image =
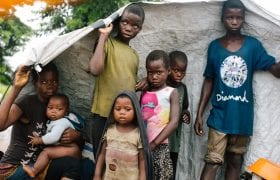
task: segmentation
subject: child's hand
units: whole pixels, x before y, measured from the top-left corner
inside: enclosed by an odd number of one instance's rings
[[[81,134],[77,131],[71,128],[69,128],[65,130],[62,135],[60,139],[60,143],[63,144],[68,144],[74,142],[78,140]]]
[[[42,139],[42,138],[38,136],[33,134],[33,136],[27,136],[30,138],[30,142],[29,140],[28,144],[31,144],[33,148],[34,144],[35,145],[43,144]]]
[[[143,91],[147,89],[148,88],[148,84],[147,77],[144,78],[137,82],[136,87],[135,85],[135,90],[138,91]]]
[[[156,147],[157,145],[154,141],[150,143],[150,149],[153,151]]]
[[[30,72],[31,72],[29,67],[25,66],[20,66],[15,75],[14,81],[14,85],[15,87],[19,87],[19,88],[23,87],[27,84],[29,77]]]
[[[104,35],[108,36],[111,32],[113,28],[113,24],[111,23],[112,24],[108,24],[110,25],[104,28],[99,28],[99,32]]]
[[[187,110],[185,110],[183,111],[181,117],[182,115],[182,119],[183,123],[189,124],[190,122],[190,112]]]
[[[203,126],[203,122],[202,118],[197,117],[194,125],[194,129],[196,134],[200,136],[202,136],[204,133]]]

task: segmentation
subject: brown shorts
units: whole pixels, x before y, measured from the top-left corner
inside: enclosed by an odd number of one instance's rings
[[[209,128],[208,139],[208,143],[207,152],[204,159],[207,163],[215,163],[222,164],[224,161],[224,155],[226,151],[228,152],[232,152],[238,154],[244,154],[246,151],[249,138],[248,136],[235,135],[231,135],[223,133],[211,128]]]

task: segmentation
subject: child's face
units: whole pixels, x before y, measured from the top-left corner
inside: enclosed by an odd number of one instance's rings
[[[114,111],[113,109],[114,117],[114,118],[118,123],[123,125],[131,123],[134,121],[134,116],[135,114],[133,105],[131,99],[127,97],[118,97],[114,105]]]
[[[174,65],[173,63],[170,67],[171,70],[170,77],[175,83],[180,83],[185,76],[186,68],[187,68],[187,64],[181,61],[177,60],[175,60]]]
[[[142,24],[143,24],[141,17],[133,13],[126,11],[124,11],[123,16],[122,14],[121,19],[119,25],[119,31],[122,38],[128,40],[132,39],[139,33],[142,28]]]
[[[223,21],[224,25],[227,31],[231,32],[232,33],[239,33],[242,26],[244,22],[244,14],[242,10],[243,9],[233,8],[229,8],[224,12]]]
[[[51,120],[56,120],[62,118],[66,115],[67,111],[67,109],[66,104],[64,100],[59,98],[51,98],[48,103],[47,108],[47,114],[46,112],[47,117]]]
[[[146,65],[147,73],[147,79],[153,90],[157,90],[162,88],[166,85],[166,81],[169,73],[169,69],[166,68],[162,59],[158,59],[160,60],[151,61]]]
[[[53,95],[57,92],[58,88],[58,78],[56,74],[54,72],[50,71],[46,71],[41,73],[40,73],[39,77],[36,83],[35,82],[36,89],[38,94],[41,99],[41,100],[45,101],[49,99],[49,97]]]

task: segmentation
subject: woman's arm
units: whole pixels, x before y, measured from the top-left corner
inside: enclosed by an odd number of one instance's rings
[[[139,152],[138,156],[139,168],[139,179],[142,180],[146,180],[145,161],[144,155],[144,151],[142,148]]]
[[[22,89],[27,83],[29,78],[30,70],[30,68],[28,68],[25,66],[21,66],[16,73],[15,76],[12,88],[11,89],[0,106],[0,131],[4,130],[5,129],[15,122],[15,121],[19,119],[19,118],[22,114],[22,110],[15,104],[13,104],[18,95]]]
[[[202,116],[203,118],[203,113],[207,104],[212,93],[213,83],[213,79],[211,78],[205,78],[203,84],[201,93],[200,98],[197,114],[197,115],[194,127],[196,135],[202,136],[204,134],[203,127],[203,121]]]
[[[113,26],[111,23],[108,27],[102,28],[99,29],[100,34],[97,45],[95,49],[94,53],[89,62],[89,68],[90,72],[94,75],[98,75],[104,70],[105,58],[104,48],[106,40],[107,40],[109,35],[113,28]]]
[[[67,128],[63,133],[60,139],[60,143],[65,144],[73,143],[74,142],[78,144],[79,145],[84,143],[80,142],[83,141],[82,135],[81,132],[75,130],[71,128]]]
[[[179,94],[177,90],[175,89],[174,89],[170,96],[170,120],[168,124],[166,126],[162,131],[155,139],[150,145],[151,149],[152,150],[163,141],[170,136],[171,133],[177,128],[180,114],[179,98]]]
[[[102,148],[100,154],[99,153],[96,165],[95,172],[93,179],[94,180],[101,180],[102,178],[102,172],[105,162],[106,149],[107,145],[107,141],[105,140],[102,146]]]

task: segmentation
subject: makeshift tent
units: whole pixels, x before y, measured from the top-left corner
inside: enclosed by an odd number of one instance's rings
[[[199,179],[202,168],[204,164],[203,157],[206,150],[207,135],[200,137],[196,136],[193,129],[203,78],[202,74],[205,67],[207,47],[210,41],[224,34],[224,29],[221,24],[221,9],[222,3],[219,1],[192,1],[183,3],[140,3],[146,11],[146,17],[143,29],[137,37],[132,40],[131,44],[139,53],[141,60],[139,71],[139,78],[146,76],[144,66],[145,58],[150,51],[156,49],[161,49],[169,52],[173,50],[179,50],[183,51],[187,54],[189,61],[186,77],[184,80],[188,87],[191,114],[192,116],[190,125],[184,125],[178,165],[177,179]],[[72,109],[86,117],[90,111],[94,81],[94,76],[90,75],[87,70],[88,66],[88,61],[92,54],[93,47],[97,37],[97,31],[91,27],[87,27],[52,39],[45,45],[38,47],[34,47],[31,54],[26,58],[32,63],[43,63],[54,60],[58,66],[61,73],[61,91],[65,92],[70,97]],[[260,157],[264,157],[276,163],[280,164],[280,123],[279,119],[280,115],[280,95],[279,90],[280,84],[280,80],[275,78],[269,72],[257,72],[254,77],[255,107],[255,112],[254,135],[251,139],[244,163],[245,167],[254,162]],[[244,33],[256,37],[262,41],[269,53],[277,58],[280,58],[280,19],[266,11],[250,0],[242,0],[249,11],[246,11],[246,22],[243,29]],[[209,105],[204,116],[205,120],[209,113],[210,105]],[[217,179],[223,179],[220,175]],[[205,125],[205,130],[208,130]]]

